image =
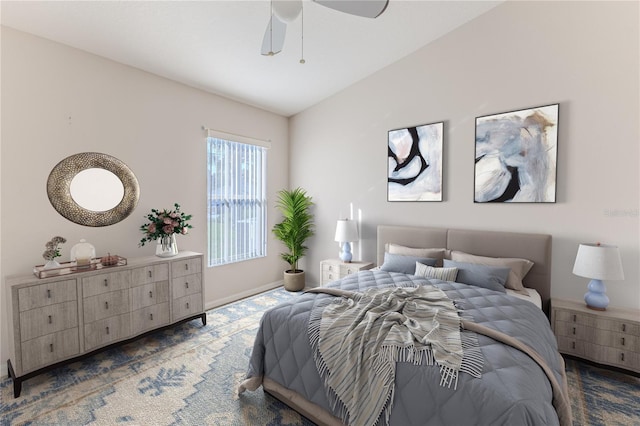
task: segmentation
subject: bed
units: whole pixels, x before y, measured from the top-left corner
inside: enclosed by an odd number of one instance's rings
[[[254,390],[262,384],[264,390],[318,424],[337,425],[351,424],[430,425],[502,424],[506,425],[571,424],[571,413],[567,399],[564,366],[546,316],[550,297],[551,235],[537,234],[385,225],[378,227],[377,262],[381,267],[351,275],[312,292],[305,293],[266,312],[256,337],[246,380],[240,386],[239,391]],[[460,316],[460,336],[474,342],[463,350],[463,367],[445,387],[444,371],[451,371],[439,360],[434,360],[436,349],[431,352],[431,361],[418,361],[395,354],[392,383],[380,387],[344,379],[350,391],[356,388],[357,398],[343,396],[332,381],[341,373],[324,364],[336,356],[327,354],[328,337],[336,338],[338,321],[325,326],[326,313],[335,307],[365,304],[369,310],[372,303],[365,297],[409,297],[418,300],[417,293],[428,290],[445,295],[443,303],[453,302]],[[534,262],[521,281],[520,297],[515,297],[503,290],[438,279],[395,270],[394,258],[411,265],[411,253],[389,253],[398,247],[408,249],[439,249],[443,257],[429,266],[431,272],[449,271],[454,266],[473,280],[485,273],[474,264],[451,261],[452,256],[465,260],[474,259],[519,258]],[[381,398],[382,407],[372,408],[375,421],[362,416],[358,407]],[[362,366],[348,367],[349,371],[371,370],[368,357],[362,357]],[[491,273],[497,271],[506,278],[504,268],[488,267]],[[538,295],[540,307],[531,301],[529,294]],[[464,360],[477,369],[464,368]],[[481,360],[479,364],[473,361],[479,352]],[[370,374],[374,381],[382,374]],[[428,311],[417,308],[417,314]]]

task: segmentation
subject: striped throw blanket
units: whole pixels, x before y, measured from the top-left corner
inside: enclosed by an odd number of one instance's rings
[[[312,312],[309,325],[309,333],[319,373],[329,388],[329,399],[340,414],[344,422],[353,426],[370,426],[388,422],[393,399],[396,362],[411,362],[417,365],[438,365],[440,369],[440,385],[449,387],[457,385],[458,371],[464,371],[480,378],[482,367],[482,357],[474,334],[460,331],[461,320],[457,308],[441,289],[429,285],[414,287],[398,287],[368,290],[362,293],[342,292],[342,297]],[[317,292],[332,293],[331,289],[313,289]]]

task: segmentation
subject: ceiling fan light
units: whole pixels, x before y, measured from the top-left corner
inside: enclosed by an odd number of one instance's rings
[[[299,15],[302,9],[302,0],[273,0],[272,5],[273,9],[273,13],[282,21],[286,23],[290,23],[296,19]]]

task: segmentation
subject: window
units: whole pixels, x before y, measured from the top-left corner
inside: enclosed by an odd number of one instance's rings
[[[212,137],[208,137],[208,187],[209,267],[266,256],[266,148]]]

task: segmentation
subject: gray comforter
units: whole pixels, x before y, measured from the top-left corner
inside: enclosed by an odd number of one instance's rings
[[[426,425],[555,425],[559,423],[552,401],[552,388],[543,370],[525,353],[480,334],[478,340],[485,361],[481,379],[463,373],[459,376],[457,389],[440,387],[438,366],[417,366],[410,363],[398,363],[396,369],[395,391],[390,423],[394,426]],[[555,339],[547,319],[541,310],[531,303],[502,293],[463,284],[425,279],[410,275],[380,271],[363,271],[327,285],[351,291],[361,291],[367,288],[393,286],[411,281],[416,285],[431,283],[439,287],[464,310],[463,315],[477,323],[514,337],[532,348],[542,356],[555,375],[559,383],[563,383],[562,368]],[[266,312],[256,337],[247,378],[264,376],[297,393],[331,413],[331,408],[324,385],[317,371],[307,331],[310,311],[321,301],[332,296],[324,294],[303,294]]]

